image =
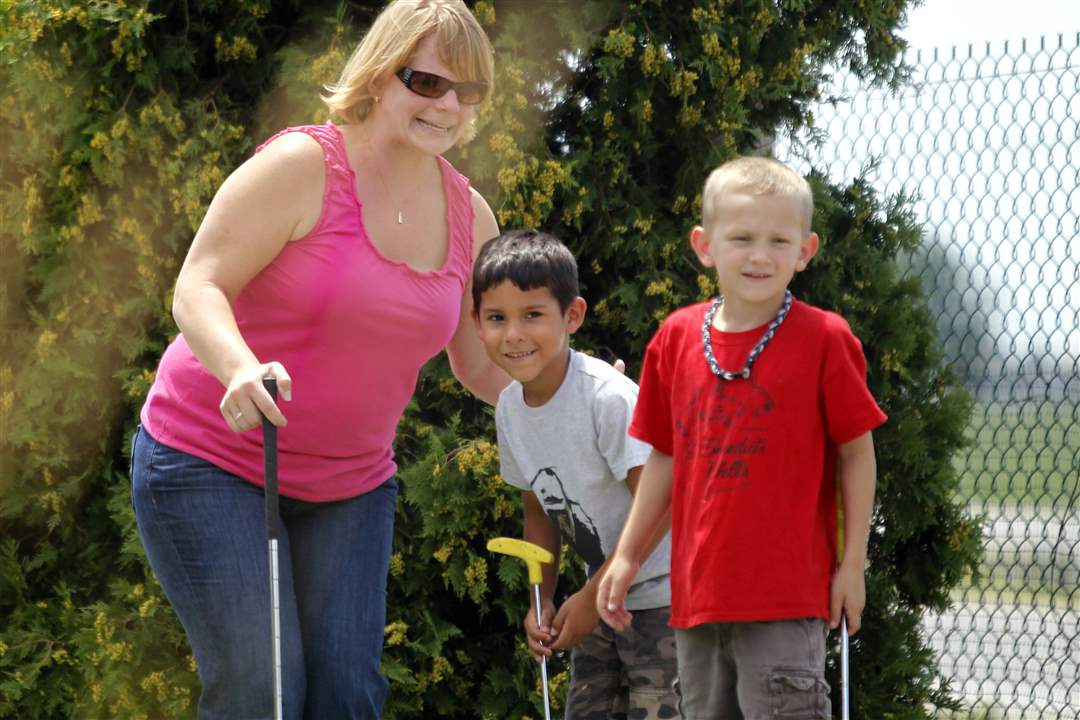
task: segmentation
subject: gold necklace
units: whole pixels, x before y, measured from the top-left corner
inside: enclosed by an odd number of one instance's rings
[[[400,203],[392,202],[390,191],[378,164],[373,162],[371,164],[374,169],[378,179],[382,193],[386,198],[390,207],[396,207],[396,224],[403,225],[407,223],[406,217]],[[423,178],[421,177],[413,186],[404,197],[410,197],[415,196],[416,192],[421,185]]]

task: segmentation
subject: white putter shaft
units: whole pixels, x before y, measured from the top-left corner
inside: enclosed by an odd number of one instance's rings
[[[264,482],[270,590],[271,600],[271,628],[274,720],[282,720],[283,706],[280,613],[278,534],[278,510],[279,506],[278,483],[278,462],[277,429],[264,415],[262,421],[264,441]],[[277,396],[277,387],[275,378],[263,378],[264,387],[274,400]]]
[[[842,614],[840,627],[841,673],[840,687],[841,701],[841,720],[849,720],[849,701],[849,636],[847,626],[846,614]]]
[[[554,557],[549,551],[535,544],[514,538],[498,537],[489,541],[486,548],[490,551],[515,557],[524,561],[527,567],[529,580],[531,586],[537,621],[539,623],[542,617],[540,587],[542,580],[542,564],[553,562]],[[551,720],[549,690],[546,666],[546,656],[541,656],[541,666],[542,686],[545,715],[545,720]]]

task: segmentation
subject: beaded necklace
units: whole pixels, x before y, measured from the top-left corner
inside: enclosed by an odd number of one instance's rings
[[[723,369],[717,363],[711,345],[711,329],[714,317],[724,301],[723,294],[719,295],[706,313],[702,329],[702,339],[706,361],[712,373],[725,380],[733,380],[737,378],[748,379],[753,364],[771,340],[786,317],[792,305],[792,295],[789,290],[785,290],[784,299],[776,315],[767,328],[758,342],[752,349],[747,357],[743,370],[736,372]]]

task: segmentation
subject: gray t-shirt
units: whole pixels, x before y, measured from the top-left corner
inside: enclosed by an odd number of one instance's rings
[[[502,478],[519,489],[532,491],[567,543],[584,559],[590,577],[604,562],[617,542],[633,500],[625,481],[629,470],[645,463],[652,447],[627,435],[638,392],[637,385],[607,363],[571,350],[569,369],[560,387],[545,405],[533,408],[525,404],[521,383],[514,381],[502,391],[495,410]],[[639,571],[627,597],[626,606],[629,611],[669,606],[670,534],[665,537]]]

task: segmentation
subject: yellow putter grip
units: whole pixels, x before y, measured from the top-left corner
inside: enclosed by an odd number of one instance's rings
[[[529,582],[534,585],[541,583],[542,579],[541,563],[552,563],[555,557],[547,550],[535,544],[519,539],[504,537],[490,539],[486,547],[490,551],[516,557],[525,561],[528,570]]]

